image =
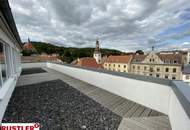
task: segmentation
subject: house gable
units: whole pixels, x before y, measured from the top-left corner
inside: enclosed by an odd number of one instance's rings
[[[163,62],[156,53],[152,52],[150,53],[148,53],[150,54],[146,56],[146,57],[142,62],[142,63],[146,63],[157,64],[163,64]]]

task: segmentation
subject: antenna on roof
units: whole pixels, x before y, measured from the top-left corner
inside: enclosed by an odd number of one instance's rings
[[[152,51],[154,51],[154,46],[152,46]]]
[[[151,47],[152,50],[150,51],[154,51],[156,43],[156,40],[152,38],[153,39],[149,39],[148,42]]]

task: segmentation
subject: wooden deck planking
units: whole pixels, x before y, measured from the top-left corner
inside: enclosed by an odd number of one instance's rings
[[[121,123],[119,127],[119,130],[127,130],[131,129],[136,130],[144,130],[142,129],[149,130],[171,130],[171,128],[170,124],[166,124],[161,122],[156,121],[160,119],[162,120],[163,118],[167,119],[167,116],[160,116],[162,117],[158,116],[160,117],[152,117],[136,118],[124,118]]]

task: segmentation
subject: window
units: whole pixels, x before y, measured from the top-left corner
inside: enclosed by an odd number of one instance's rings
[[[111,66],[111,64],[108,65]]]
[[[174,76],[172,76],[172,79],[175,80],[177,78]]]
[[[144,66],[144,70],[146,70],[146,68],[148,67]]]
[[[175,59],[174,61],[175,65],[177,62]]]
[[[157,72],[161,71],[160,70],[160,68],[157,68]]]
[[[188,75],[186,75],[186,79],[189,80],[190,78],[190,76]]]
[[[159,74],[155,74],[157,75],[155,76],[159,78],[161,76]]]
[[[168,60],[164,60],[164,63],[170,63],[170,61]]]
[[[126,65],[124,65],[124,68],[126,68]]]
[[[113,66],[115,67],[115,63]]]
[[[152,76],[152,74],[149,74],[149,76]]]
[[[133,66],[133,69],[135,69],[135,66]]]
[[[166,67],[165,72],[169,72],[169,68],[167,68]]]
[[[150,58],[150,63],[152,61]]]
[[[140,66],[138,66],[138,70],[140,70]]]
[[[117,66],[120,67],[120,65]]]
[[[5,45],[1,43],[0,44],[0,60],[1,74],[2,78],[1,81],[2,79],[1,84],[2,86],[2,84],[7,78],[7,69],[6,62],[5,49]]]
[[[173,72],[176,73],[176,68],[173,68]]]
[[[107,66],[107,64],[104,65]]]
[[[153,61],[154,63],[154,58]]]
[[[153,67],[150,67],[150,72],[153,72],[154,71]]]
[[[168,79],[168,75],[165,75],[165,78]]]

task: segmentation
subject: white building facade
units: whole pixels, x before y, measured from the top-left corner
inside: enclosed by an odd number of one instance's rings
[[[22,46],[18,32],[16,28],[12,14],[7,0],[0,2],[0,109],[0,122],[1,122],[8,103],[14,89],[16,85],[17,80],[21,72],[20,56],[20,52],[22,48],[21,46]]]

